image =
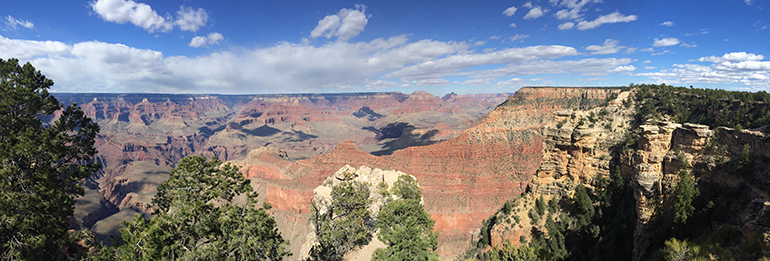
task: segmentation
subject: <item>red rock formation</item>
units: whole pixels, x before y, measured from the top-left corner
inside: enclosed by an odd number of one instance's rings
[[[490,216],[506,201],[520,195],[525,189],[530,179],[540,165],[542,149],[542,140],[539,128],[554,120],[551,112],[573,106],[579,106],[580,102],[603,100],[613,92],[602,89],[555,88],[523,88],[520,92],[533,100],[522,100],[516,93],[507,102],[490,113],[474,127],[468,129],[454,139],[434,145],[406,148],[389,155],[377,157],[362,151],[351,141],[342,142],[332,151],[303,160],[278,164],[278,154],[254,153],[244,160],[235,162],[244,169],[270,169],[280,164],[287,179],[254,179],[259,186],[266,188],[265,200],[280,211],[274,212],[279,219],[298,219],[307,224],[307,209],[301,206],[309,206],[313,189],[321,183],[325,177],[346,165],[398,170],[415,176],[421,185],[425,202],[426,209],[436,221],[435,228],[440,234],[439,254],[444,257],[456,257],[467,247],[474,231],[481,227],[482,220]],[[291,232],[283,231],[294,242],[303,242],[304,233],[293,226]],[[568,103],[564,99],[576,99],[578,104]]]

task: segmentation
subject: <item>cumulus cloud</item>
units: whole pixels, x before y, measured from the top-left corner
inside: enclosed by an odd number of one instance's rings
[[[21,60],[28,60],[36,57],[45,56],[53,56],[65,54],[71,52],[71,47],[61,42],[55,41],[37,41],[12,39],[6,38],[0,35],[0,58],[6,59],[11,58],[17,58]]]
[[[92,8],[100,17],[106,21],[122,24],[129,22],[150,32],[160,31],[167,32],[173,28],[173,24],[168,19],[161,16],[147,4],[139,3],[129,0],[100,0],[90,3]]]
[[[616,53],[622,49],[628,47],[619,45],[618,46],[619,42],[618,40],[610,39],[606,39],[602,45],[591,45],[585,48],[585,49],[589,51],[594,51],[590,54],[609,54]]]
[[[177,20],[173,23],[176,25],[183,31],[196,32],[198,29],[206,24],[208,20],[208,14],[203,8],[199,8],[196,10],[190,7],[181,6],[179,11],[177,11]]]
[[[2,29],[7,30],[15,30],[20,26],[29,29],[33,29],[35,25],[31,22],[26,20],[17,19],[12,16],[8,15],[5,19],[4,22],[6,26]]]
[[[160,15],[149,5],[142,3],[138,3],[131,0],[98,0],[90,3],[91,9],[103,19],[103,20],[120,24],[131,23],[146,30],[151,33],[158,31],[163,32],[170,32],[175,26],[184,31],[196,32],[200,28],[205,26],[208,21],[208,12],[202,8],[195,9],[191,7],[181,6],[177,13],[176,19],[167,13],[164,17]]]
[[[517,26],[515,23],[511,23],[509,26],[509,27],[516,28]]]
[[[610,73],[628,73],[633,71],[637,69],[635,66],[631,65],[626,65],[628,66],[619,66],[609,70]]]
[[[518,9],[514,6],[512,6],[504,10],[503,14],[510,17],[511,16],[513,16],[517,10]]]
[[[559,25],[558,28],[560,30],[569,30],[574,28],[575,24],[572,22],[567,22]]]
[[[674,22],[670,21],[666,21],[660,24],[661,25],[670,27],[674,25]]]
[[[220,41],[224,40],[224,38],[222,34],[214,32],[215,33],[211,33],[207,36],[198,36],[194,37],[188,45],[188,46],[197,48],[199,47],[203,47],[208,45],[212,45],[219,44]]]
[[[311,37],[316,38],[322,36],[327,38],[338,37],[339,40],[346,41],[360,34],[364,29],[368,22],[368,18],[365,12],[365,5],[357,5],[355,10],[342,8],[337,14],[327,16],[320,20],[315,28],[311,32]]]
[[[0,54],[13,56],[32,63],[48,77],[56,80],[55,91],[64,92],[139,92],[194,93],[217,91],[223,93],[311,92],[326,88],[375,88],[387,84],[371,78],[409,65],[434,60],[439,57],[468,52],[471,44],[460,42],[443,42],[426,40],[409,43],[404,35],[395,37],[351,44],[343,42],[334,42],[319,46],[312,46],[305,42],[296,44],[283,42],[271,47],[217,52],[198,57],[165,56],[159,51],[135,48],[123,45],[93,41],[70,45],[58,42],[29,41],[0,38]]]
[[[672,38],[665,38],[661,39],[655,38],[654,40],[653,47],[664,47],[676,45],[680,43],[680,40],[676,38],[670,37]]]
[[[580,21],[576,26],[578,30],[586,30],[595,28],[601,26],[602,24],[617,23],[623,22],[625,23],[637,20],[638,19],[636,15],[629,15],[627,16],[623,15],[617,11],[607,15],[603,15],[592,21]]]
[[[663,82],[679,84],[690,84],[695,82],[702,83],[717,83],[721,84],[738,83],[757,88],[766,88],[770,87],[770,61],[763,61],[764,56],[751,53],[741,52],[736,52],[732,53],[727,53],[719,57],[715,56],[702,57],[696,61],[711,62],[711,65],[688,64],[673,64],[674,68],[662,70],[658,72],[644,73],[640,73],[635,75],[649,77],[659,82]]]
[[[758,55],[753,53],[739,52],[734,52],[730,53],[727,53],[722,56],[718,57],[714,56],[702,57],[695,61],[708,62],[716,63],[729,62],[752,61],[764,60],[764,55]]]
[[[524,17],[524,19],[535,19],[544,16],[544,15],[547,11],[548,10],[544,10],[539,6],[534,6]]]

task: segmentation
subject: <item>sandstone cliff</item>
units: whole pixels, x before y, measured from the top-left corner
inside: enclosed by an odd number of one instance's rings
[[[472,122],[492,109],[506,98],[506,94],[460,95],[445,99],[424,93],[405,94],[401,93],[353,93],[347,94],[223,95],[119,94],[57,94],[57,98],[66,105],[76,101],[86,114],[100,125],[101,131],[96,140],[97,154],[96,159],[104,168],[86,182],[89,197],[78,201],[78,214],[74,223],[89,228],[100,220],[112,220],[112,226],[119,226],[119,219],[108,217],[118,211],[136,211],[148,215],[147,205],[152,197],[153,186],[157,185],[155,174],[146,174],[167,171],[184,157],[190,155],[215,156],[222,160],[231,160],[245,157],[251,150],[262,148],[283,150],[282,159],[302,159],[331,150],[342,141],[349,139],[368,151],[386,154],[405,147],[432,144],[455,137]],[[407,127],[387,138],[378,137],[382,129],[395,122]],[[267,170],[267,174],[282,177],[282,172]],[[110,227],[104,221],[99,227]],[[251,175],[261,175],[253,170]]]
[[[282,159],[275,152],[257,151],[250,153],[246,159],[235,162],[245,170],[255,170],[254,183],[260,187],[266,201],[272,204],[282,232],[293,242],[291,247],[296,253],[300,247],[294,242],[303,242],[307,232],[292,224],[307,222],[313,189],[323,182],[324,177],[346,165],[388,169],[398,169],[416,177],[421,186],[426,208],[436,222],[435,229],[440,232],[439,254],[444,258],[455,258],[468,246],[473,237],[473,233],[481,227],[481,221],[496,211],[504,202],[518,197],[524,192],[532,176],[540,166],[543,151],[542,127],[554,122],[554,111],[598,105],[606,102],[608,98],[618,95],[620,89],[540,88],[523,88],[456,138],[433,145],[406,148],[380,157],[363,152],[351,141],[344,142],[329,152],[294,162]],[[535,97],[530,100],[523,100],[520,96]]]

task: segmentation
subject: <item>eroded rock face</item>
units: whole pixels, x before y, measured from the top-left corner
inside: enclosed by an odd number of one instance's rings
[[[619,89],[542,88],[523,88],[519,92],[540,94],[532,100],[522,100],[515,95],[480,120],[457,137],[441,143],[398,150],[389,155],[376,156],[363,152],[351,141],[343,142],[330,151],[304,160],[279,164],[275,154],[262,153],[262,160],[254,155],[235,163],[244,168],[260,169],[263,163],[268,169],[280,164],[285,179],[254,179],[265,195],[265,200],[273,205],[275,215],[283,234],[292,242],[305,242],[307,233],[300,231],[293,222],[308,222],[309,210],[305,206],[309,206],[315,188],[322,183],[327,175],[346,165],[388,169],[397,169],[414,176],[421,185],[426,210],[436,222],[435,229],[440,232],[438,253],[442,258],[451,259],[463,252],[484,220],[500,208],[503,203],[522,194],[540,165],[543,151],[542,127],[554,122],[554,111],[579,107],[583,104],[599,104],[605,102],[606,98],[619,93]],[[553,89],[555,97],[548,97],[547,92]],[[291,249],[299,252],[299,246],[292,244]],[[566,91],[561,89],[576,89]]]
[[[280,150],[279,160],[302,159],[331,150],[346,139],[354,140],[356,145],[370,152],[381,151],[384,155],[405,147],[432,144],[458,136],[460,130],[468,128],[473,121],[507,98],[506,94],[459,95],[452,99],[442,99],[426,93],[354,93],[348,94],[226,95],[115,94],[57,94],[57,99],[66,104],[77,102],[86,114],[100,124],[101,130],[95,141],[98,152],[95,159],[103,165],[103,170],[85,183],[87,187],[121,210],[132,209],[148,215],[147,205],[152,196],[145,197],[136,191],[151,191],[154,182],[146,183],[144,177],[129,174],[153,171],[157,168],[172,169],[184,156],[201,155],[227,160],[243,158],[253,149],[264,148]],[[245,175],[272,180],[290,179],[279,164],[270,168],[248,169]],[[278,195],[297,194],[291,186],[270,186],[270,194],[265,186],[261,192],[279,205],[291,203],[291,197],[283,201]],[[390,123],[402,123],[410,127],[408,132],[398,133],[396,138],[377,139],[378,132]],[[78,222],[84,224],[92,224],[109,212],[99,211]],[[284,208],[306,214],[307,204],[300,204]],[[102,199],[89,197],[93,204],[85,202],[81,205],[95,206]],[[358,117],[357,111],[364,111],[377,117]],[[100,222],[101,227],[110,225]]]
[[[535,202],[541,197],[546,201],[573,197],[576,185],[582,184],[589,189],[593,189],[593,182],[600,176],[607,178],[610,174],[610,164],[612,149],[622,142],[633,119],[634,108],[622,106],[622,102],[629,93],[618,93],[616,99],[608,101],[607,105],[588,109],[578,108],[553,112],[554,120],[543,127],[543,139],[542,162],[529,184],[530,192],[513,201],[508,208],[511,213],[497,212],[493,218],[495,222],[490,229],[490,245],[501,246],[509,240],[513,246],[519,246],[521,237],[529,241],[533,230],[544,231],[545,217],[538,222],[533,222],[528,214],[529,210],[535,208]],[[571,90],[557,93],[572,93]],[[544,94],[535,93],[531,96]]]
[[[719,126],[717,134],[706,126],[695,124],[677,124],[665,119],[658,122],[648,122],[638,127],[641,133],[637,149],[623,154],[621,160],[625,168],[630,170],[636,200],[637,224],[634,236],[634,248],[633,259],[642,261],[648,257],[652,234],[659,226],[670,227],[673,213],[674,191],[679,179],[677,173],[683,170],[694,178],[704,194],[717,194],[726,189],[741,189],[744,196],[756,199],[747,206],[716,206],[717,211],[728,211],[733,212],[713,216],[715,222],[732,226],[743,227],[744,234],[748,236],[757,233],[764,233],[770,229],[767,225],[768,215],[764,206],[768,198],[767,191],[764,187],[763,180],[752,177],[755,173],[749,173],[742,176],[736,174],[736,164],[730,161],[736,161],[744,145],[749,144],[753,150],[750,157],[755,159],[768,158],[767,143],[762,132],[746,130],[740,131]],[[651,220],[659,205],[662,223],[653,226]],[[729,205],[740,204],[732,201]]]

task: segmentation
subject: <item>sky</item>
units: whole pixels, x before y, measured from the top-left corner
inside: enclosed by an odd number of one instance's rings
[[[18,58],[22,63],[29,62],[54,82],[51,92],[90,93],[202,93],[235,94],[398,91],[405,93],[427,91],[435,95],[450,93],[492,93],[513,92],[524,86],[627,86],[631,83],[651,83],[745,91],[770,91],[770,0],[632,1],[582,0],[352,1],[243,0],[223,1],[197,0],[28,0],[22,1],[0,0],[0,59]]]

